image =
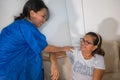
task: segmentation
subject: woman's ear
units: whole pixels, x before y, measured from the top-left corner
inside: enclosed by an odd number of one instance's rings
[[[97,49],[98,47],[98,45],[96,45],[93,47],[93,51]]]

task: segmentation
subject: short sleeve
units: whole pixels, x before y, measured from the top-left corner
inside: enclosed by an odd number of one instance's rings
[[[105,68],[104,57],[100,55],[96,55],[95,58],[96,59],[95,62],[95,68],[99,69],[103,69],[104,71]]]
[[[24,39],[25,39],[28,44],[32,49],[35,53],[39,53],[48,45],[46,39],[46,37],[41,33],[40,32],[35,26],[31,25],[29,25],[21,24],[20,27],[21,33]]]
[[[77,55],[76,51],[77,49],[76,48],[72,50],[72,53],[71,51],[67,51],[66,53],[68,57],[69,57],[72,64],[74,63],[76,55]]]

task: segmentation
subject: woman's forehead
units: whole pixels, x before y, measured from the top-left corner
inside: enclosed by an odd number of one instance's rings
[[[85,35],[84,38],[86,40],[88,40],[93,41],[93,37],[89,35]]]

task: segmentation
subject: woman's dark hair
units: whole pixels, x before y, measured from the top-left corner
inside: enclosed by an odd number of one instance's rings
[[[32,9],[35,13],[36,12],[44,8],[46,8],[47,12],[46,19],[47,21],[49,17],[49,11],[46,5],[45,4],[42,0],[28,0],[25,4],[23,9],[23,13],[19,14],[21,15],[17,17],[15,17],[15,20],[22,19],[28,17],[30,17],[30,12]]]
[[[99,47],[97,49],[92,52],[93,57],[95,55],[93,54],[98,54],[104,56],[105,54],[104,50],[101,48],[102,42],[102,37],[98,34],[94,32],[89,32],[85,34],[88,35],[92,36],[94,45],[97,45]]]

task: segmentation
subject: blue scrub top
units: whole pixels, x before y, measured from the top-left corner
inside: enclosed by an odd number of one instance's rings
[[[36,26],[27,20],[25,19],[20,19],[22,20],[17,20],[13,22],[13,23],[6,27],[1,31],[0,38],[0,80],[43,80],[42,65],[42,55],[41,53],[44,48],[48,45],[46,39],[46,37],[38,30]]]

